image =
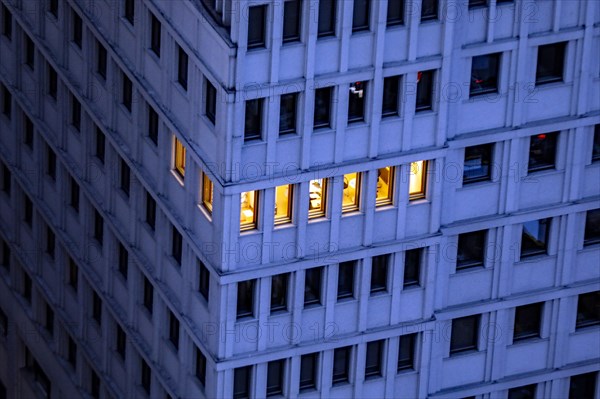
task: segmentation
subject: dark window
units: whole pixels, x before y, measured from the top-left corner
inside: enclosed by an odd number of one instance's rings
[[[141,362],[141,372],[140,381],[141,385],[145,392],[149,395],[151,390],[151,370],[149,366],[145,360],[140,358]]]
[[[332,378],[332,383],[333,385],[345,383],[349,381],[349,370],[351,351],[352,346],[346,346],[348,347],[336,348],[334,351],[333,369]]]
[[[216,120],[216,110],[217,92],[215,86],[213,86],[211,82],[205,79],[206,85],[206,96],[205,113],[207,118],[214,124]]]
[[[25,64],[30,68],[33,70],[35,65],[35,47],[33,41],[28,37],[30,36],[25,36]]]
[[[162,29],[160,21],[152,14],[150,15],[151,21],[151,34],[150,49],[154,52],[156,56],[160,57],[161,47],[161,29]]]
[[[366,359],[365,366],[365,379],[377,377],[382,375],[382,365],[384,344],[384,340],[380,340],[367,343]]]
[[[457,261],[456,270],[480,266],[484,266],[484,261],[486,238],[486,230],[478,231],[460,234],[458,237]]]
[[[76,343],[73,339],[73,338],[69,336],[68,338],[67,351],[67,359],[70,365],[75,369],[77,364],[77,347]]]
[[[416,111],[432,110],[433,85],[433,77],[434,73],[433,69],[428,71],[418,72],[417,79],[416,104]]]
[[[580,294],[578,297],[576,323],[576,329],[600,324],[600,291],[590,292],[591,293]]]
[[[378,292],[383,292],[387,291],[387,285],[388,267],[390,259],[390,255],[388,254],[373,257],[372,262],[371,281],[370,290],[371,294]]]
[[[586,211],[585,227],[584,234],[584,246],[600,243],[600,209],[593,210]]]
[[[116,351],[123,360],[125,360],[126,356],[126,345],[127,339],[126,334],[122,327],[121,326],[117,324],[116,327],[115,332],[116,336],[115,340],[116,344]]]
[[[54,322],[55,316],[54,312],[52,308],[49,304],[46,304],[45,309],[45,317],[44,326],[48,333],[52,336],[54,333]]]
[[[315,305],[321,304],[321,284],[323,267],[317,267],[315,268],[307,269],[305,272],[305,281],[304,302],[304,306]]]
[[[12,40],[12,14],[8,9],[3,3],[2,8],[3,24],[2,33],[8,40]]]
[[[596,124],[594,130],[593,142],[592,157],[592,162],[595,162],[600,161],[600,124]]]
[[[315,353],[310,353],[312,354],[301,355],[300,374],[300,378],[299,385],[300,391],[307,390],[315,389],[316,387],[317,355],[319,354]]]
[[[0,84],[1,89],[2,87],[3,95],[3,113],[9,120],[11,119],[12,109],[12,95],[8,89],[4,85]]]
[[[127,197],[130,193],[131,175],[130,169],[127,163],[122,159],[121,158],[120,165],[120,189],[124,192]]]
[[[390,77],[384,78],[383,90],[382,113],[382,117],[397,116],[398,114],[399,84],[400,80],[400,76],[394,76]],[[388,4],[392,3],[395,0],[389,0]]]
[[[421,7],[421,21],[434,20],[438,18],[438,0],[423,0]]]
[[[80,49],[82,46],[83,28],[82,21],[81,17],[73,10],[72,11],[72,40]]]
[[[96,53],[97,59],[96,72],[105,80],[107,76],[107,61],[108,57],[106,48],[97,40],[97,55]]]
[[[248,32],[248,49],[259,48],[265,47],[266,19],[266,15],[267,5],[262,5],[258,6],[249,7]]]
[[[536,303],[517,307],[516,307],[515,312],[514,329],[513,342],[541,336],[540,335],[542,308],[542,303]]]
[[[252,317],[254,313],[254,300],[255,280],[247,280],[238,282],[237,291],[237,312],[236,314],[238,319],[246,317]]]
[[[330,127],[331,100],[332,90],[331,86],[325,88],[315,89],[315,97],[314,120],[314,128]]]
[[[7,269],[9,269],[11,256],[11,250],[7,242],[1,239],[0,240],[1,242],[2,240],[2,256],[0,259],[1,265]]]
[[[93,290],[92,297],[92,317],[97,324],[101,326],[102,318],[102,302],[98,294],[94,291]]]
[[[174,314],[170,311],[169,312],[169,340],[174,346],[177,350],[179,347],[180,331],[180,323],[179,321]]]
[[[450,354],[473,350],[477,351],[480,315],[473,315],[475,316],[470,316],[459,318],[452,320],[450,350]]]
[[[27,302],[31,303],[32,297],[32,281],[31,277],[27,274],[23,272],[22,291],[22,295]]]
[[[199,271],[199,291],[206,301],[210,300],[209,299],[210,277],[210,273],[207,267],[200,261],[198,261]]]
[[[338,280],[337,299],[339,300],[345,298],[352,298],[354,295],[354,285],[355,261],[349,261],[347,262],[343,262],[339,264]]]
[[[489,93],[494,93],[498,91],[498,72],[500,60],[500,53],[477,56],[472,58],[470,92],[470,96],[474,96]]]
[[[47,226],[46,231],[46,252],[50,257],[50,258],[54,259],[55,253],[55,245],[56,239],[55,234],[51,228]]]
[[[297,41],[300,39],[301,13],[301,0],[289,0],[284,2],[283,34],[283,43]]]
[[[196,378],[203,384],[201,385],[205,385],[206,381],[206,371],[207,367],[206,363],[207,359],[206,358],[198,348],[196,348],[196,363],[195,372]]]
[[[133,89],[132,82],[126,74],[122,72],[122,102],[125,107],[130,112],[132,109]]]
[[[279,360],[268,362],[267,379],[267,396],[283,395],[283,376],[285,361],[283,360]]]
[[[81,104],[77,98],[73,95],[71,95],[71,123],[74,128],[79,132],[81,129],[81,120],[82,115]]]
[[[491,168],[493,149],[493,144],[485,144],[476,146],[466,147],[465,150],[463,176],[463,184],[487,180],[491,179]]]
[[[173,225],[172,230],[172,243],[171,254],[173,258],[174,258],[178,265],[181,265],[183,248],[183,239],[181,234]]]
[[[32,227],[33,215],[33,205],[31,200],[26,196],[24,198],[24,220],[26,224],[30,227]]]
[[[31,150],[33,150],[34,140],[34,127],[33,123],[30,118],[26,115],[24,113],[23,120],[23,121],[24,144]]]
[[[335,35],[336,12],[336,8],[337,4],[336,0],[319,0],[318,28],[318,37],[332,36]]]
[[[100,213],[96,210],[94,210],[94,230],[93,237],[101,246],[103,243],[104,221]]]
[[[78,287],[78,268],[76,264],[73,259],[69,257],[68,266],[68,283],[73,289],[73,290],[77,291]]]
[[[536,220],[523,223],[522,237],[521,242],[521,258],[548,253],[547,251],[550,224],[551,218]]]
[[[250,366],[243,367],[234,369],[234,375],[233,398],[236,399],[245,399],[249,398],[250,394],[250,375],[252,370]]]
[[[590,373],[575,375],[570,377],[569,394],[568,399],[593,399],[595,394],[596,388],[597,372],[590,372]]]
[[[145,277],[144,276],[143,295],[143,303],[145,308],[152,314],[153,310],[153,299],[154,293],[153,286],[149,280]]]
[[[8,318],[5,312],[0,308],[0,337],[6,337],[8,333]],[[7,399],[6,393],[1,390],[4,388],[0,380],[0,398],[3,399]],[[2,395],[4,392],[4,396]]]
[[[135,0],[124,0],[124,17],[129,23],[133,25],[134,24],[135,10]]]
[[[272,313],[278,311],[287,310],[288,283],[289,279],[289,274],[287,273],[272,276],[271,287],[271,301],[270,308]]]
[[[146,222],[150,228],[154,231],[156,223],[156,202],[152,196],[149,192],[146,192]]]
[[[528,168],[528,172],[531,172],[540,170],[551,169],[555,167],[556,151],[557,145],[558,133],[554,133],[540,134],[531,136],[530,141]]]
[[[354,0],[353,5],[353,13],[352,30],[353,32],[365,30],[369,30],[369,22],[370,0]]]
[[[483,7],[487,6],[487,0],[469,0],[468,5],[469,9],[477,7]]]
[[[536,384],[532,384],[530,385],[517,387],[509,389],[507,399],[534,399],[536,390]]]
[[[148,106],[148,135],[150,139],[154,144],[158,144],[159,122],[159,118],[157,112],[150,106]]]
[[[387,26],[399,25],[404,23],[403,16],[404,18],[404,0],[388,0],[387,13]]]
[[[178,82],[183,88],[187,90],[188,80],[188,56],[182,47],[178,47],[179,51],[178,52]]]
[[[407,250],[405,253],[404,271],[403,286],[405,288],[413,286],[420,286],[420,276],[421,262],[423,250],[421,247],[417,249]]]
[[[70,182],[70,201],[69,205],[77,212],[79,211],[80,195],[80,190],[79,186],[73,177],[71,177]]]
[[[120,273],[123,277],[125,279],[127,279],[128,275],[128,267],[129,255],[128,251],[124,245],[120,242],[118,244],[118,269]]]
[[[48,80],[47,85],[48,95],[55,100],[57,99],[58,84],[58,80],[57,73],[54,68],[52,68],[49,64],[48,66]]]
[[[90,385],[90,393],[93,399],[99,399],[100,397],[100,380],[98,374],[93,370],[91,370]]]
[[[296,131],[296,120],[297,98],[297,93],[289,93],[281,96],[280,103],[280,110],[279,133],[281,135],[295,133]]]
[[[563,81],[564,60],[565,54],[566,42],[559,43],[555,43],[541,46],[538,47],[538,55],[536,73],[536,85],[560,81]]]
[[[4,164],[2,164],[2,189],[6,194],[10,196],[11,192],[12,181],[11,174],[12,176],[10,169]]]
[[[357,82],[350,84],[349,92],[348,117],[348,123],[364,121],[364,99],[366,92],[366,84],[363,82]]]
[[[413,370],[415,361],[415,347],[417,335],[416,333],[400,336],[399,351],[397,367],[398,372],[406,370]]]
[[[58,13],[59,1],[57,0],[49,0],[48,7],[48,11],[56,18],[58,18]]]
[[[106,143],[105,136],[101,129],[98,127],[96,127],[95,132],[95,156],[103,165],[105,160],[105,155]]]
[[[262,113],[263,99],[255,99],[253,100],[247,100],[245,106],[245,130],[244,137],[246,141],[257,139],[261,139],[262,129]]]

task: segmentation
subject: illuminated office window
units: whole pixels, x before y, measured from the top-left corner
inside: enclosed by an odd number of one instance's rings
[[[214,186],[212,181],[211,181],[206,173],[202,173],[202,203],[207,210],[212,213],[213,206]]]
[[[360,185],[361,173],[350,173],[344,175],[343,188],[342,211],[347,212],[355,211],[359,209],[360,191]]]
[[[376,197],[376,206],[390,205],[393,201],[393,191],[394,171],[394,167],[389,166],[389,167],[380,168],[378,171],[377,192]]]
[[[241,199],[240,222],[240,230],[243,231],[255,229],[257,228],[257,217],[258,209],[257,211],[258,201],[258,193],[255,191],[250,191],[241,193]]]
[[[174,168],[183,179],[185,175],[186,150],[182,143],[176,138],[174,140],[175,157],[174,158]]]
[[[309,194],[309,218],[313,218],[324,217],[326,214],[326,207],[327,185],[327,179],[315,179],[310,181]]]
[[[409,184],[409,199],[411,200],[424,198],[425,196],[426,183],[427,163],[426,161],[417,161],[411,163],[410,171]]]
[[[283,185],[276,187],[275,192],[275,207],[274,211],[275,215],[275,223],[276,225],[288,223],[292,222],[292,205],[293,185]]]

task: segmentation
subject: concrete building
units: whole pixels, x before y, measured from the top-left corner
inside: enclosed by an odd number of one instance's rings
[[[600,2],[593,0],[259,0],[251,2],[235,0],[0,0],[0,398],[111,398],[261,398],[267,396],[339,398],[600,398]]]

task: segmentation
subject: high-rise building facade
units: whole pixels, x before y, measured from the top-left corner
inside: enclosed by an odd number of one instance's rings
[[[319,397],[324,398],[600,398],[600,9],[597,0],[151,0],[0,0],[0,397],[203,398]]]

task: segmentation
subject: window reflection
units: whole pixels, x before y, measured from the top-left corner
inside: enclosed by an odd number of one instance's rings
[[[174,140],[175,159],[174,162],[174,166],[177,173],[183,178],[185,175],[186,149],[180,141],[176,137]]]
[[[316,218],[325,216],[326,210],[326,191],[327,179],[315,179],[310,181],[309,186],[309,218]]]
[[[394,167],[389,166],[389,167],[380,168],[378,171],[377,192],[376,199],[376,205],[379,206],[387,205],[392,203],[394,170]]]
[[[203,188],[202,195],[202,202],[205,208],[212,214],[213,204],[214,187],[212,182],[206,173],[202,173],[202,184]]]
[[[344,175],[343,188],[342,211],[345,212],[355,211],[359,209],[360,183],[360,173],[350,173]]]
[[[257,211],[256,207],[258,204],[256,191],[250,191],[241,193],[241,199],[240,222],[240,230],[242,231],[254,229],[257,227]]]
[[[423,198],[425,197],[426,175],[427,161],[417,161],[411,163],[409,182],[409,199],[411,200]]]
[[[276,187],[275,192],[275,225],[281,224],[290,223],[292,218],[292,195],[293,185],[284,185]]]

